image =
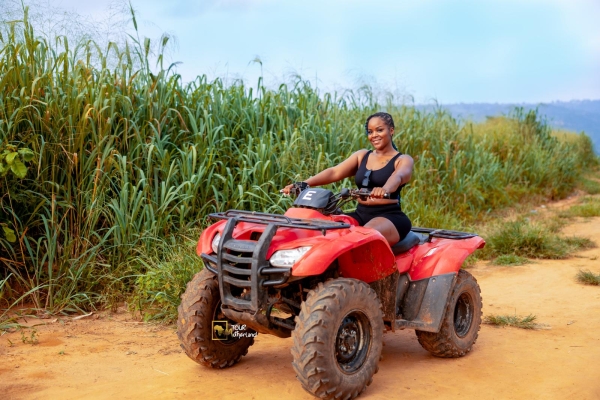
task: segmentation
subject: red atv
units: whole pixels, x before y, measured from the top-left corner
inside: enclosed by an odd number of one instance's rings
[[[469,272],[459,269],[467,256],[485,245],[484,240],[475,234],[446,230],[415,228],[402,241],[391,247],[380,233],[373,229],[358,226],[355,220],[339,213],[339,206],[352,199],[369,197],[369,191],[344,189],[337,195],[326,189],[310,188],[303,191],[284,215],[232,210],[209,215],[220,220],[202,232],[197,249],[206,267],[189,282],[178,310],[178,336],[187,355],[198,363],[215,368],[225,368],[237,363],[253,343],[257,332],[293,338],[293,366],[304,389],[323,399],[355,398],[372,382],[382,350],[382,335],[386,330],[415,329],[420,344],[433,355],[441,357],[460,357],[468,353],[476,340],[480,326],[482,305],[479,285]]]

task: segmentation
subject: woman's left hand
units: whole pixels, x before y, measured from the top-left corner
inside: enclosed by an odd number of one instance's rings
[[[386,198],[386,196],[389,194],[385,189],[378,187],[372,189],[370,197],[373,198],[381,199]]]

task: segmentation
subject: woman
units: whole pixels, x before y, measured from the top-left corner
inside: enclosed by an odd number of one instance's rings
[[[358,200],[359,204],[355,212],[347,214],[357,220],[359,225],[375,229],[383,235],[391,246],[397,243],[407,235],[411,228],[411,223],[407,216],[402,212],[400,205],[400,191],[404,185],[410,181],[414,163],[411,157],[398,152],[392,140],[394,133],[394,124],[391,114],[380,112],[368,117],[365,126],[366,132],[374,150],[360,150],[352,154],[348,159],[309,178],[304,182],[310,186],[319,186],[329,184],[354,175],[357,187],[372,189],[371,196],[366,200]],[[293,185],[288,185],[281,191],[288,195]],[[383,198],[389,193],[389,198]]]

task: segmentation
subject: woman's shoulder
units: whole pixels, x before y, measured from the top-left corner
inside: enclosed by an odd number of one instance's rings
[[[361,149],[352,154],[355,155],[363,156],[370,152],[370,150],[366,149]]]
[[[399,152],[399,156],[398,154],[397,157],[394,163],[395,167],[399,167],[397,166],[401,163],[410,163],[411,165],[414,163],[413,159],[410,155],[403,153]]]
[[[360,149],[352,154],[351,157],[356,159],[359,165],[364,157],[364,156],[370,152],[370,150],[364,149]]]

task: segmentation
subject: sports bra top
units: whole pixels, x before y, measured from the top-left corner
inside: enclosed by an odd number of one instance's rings
[[[403,153],[399,153],[389,160],[385,166],[376,170],[368,170],[366,166],[368,158],[372,151],[370,149],[363,158],[355,176],[355,182],[358,188],[365,188],[372,189],[376,187],[383,187],[389,178],[395,170],[395,160]],[[396,199],[400,200],[400,191],[405,185],[405,184],[398,186],[398,189],[390,194],[390,199]],[[370,171],[368,178],[367,186],[362,186],[365,180],[365,176],[368,172]]]

